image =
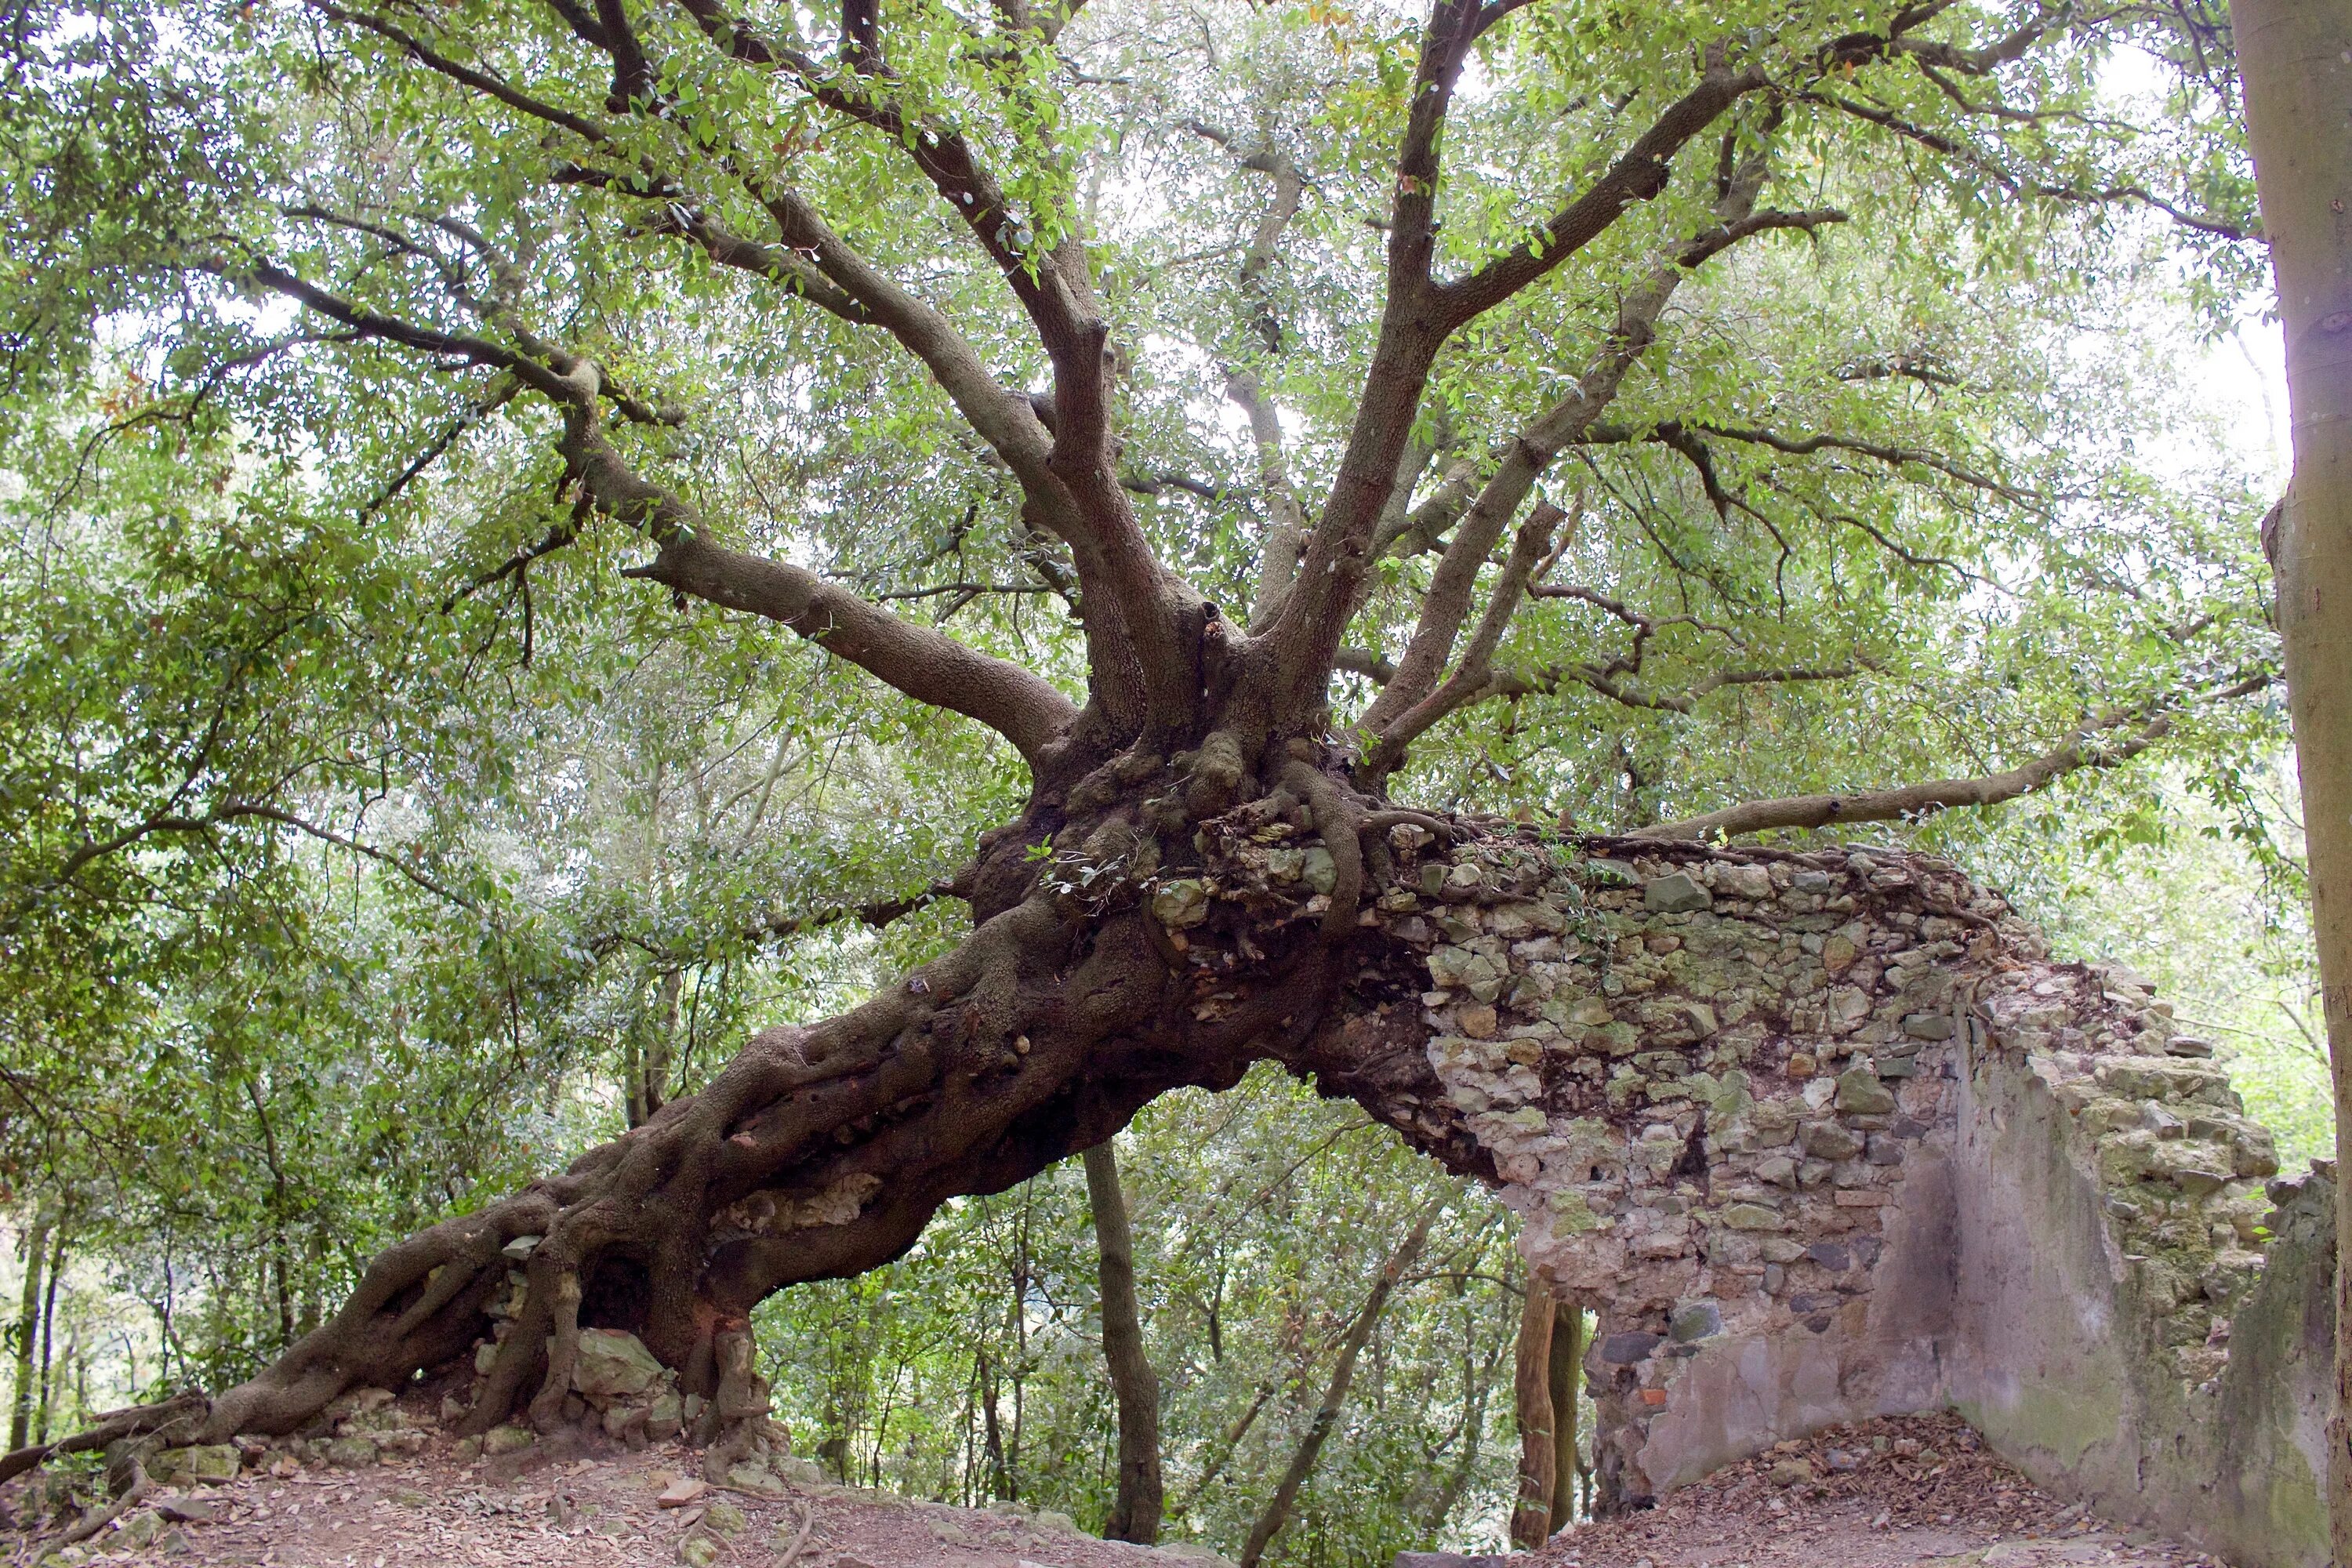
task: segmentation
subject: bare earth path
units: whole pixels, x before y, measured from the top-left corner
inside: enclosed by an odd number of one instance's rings
[[[683,1563],[737,1568],[1207,1568],[1217,1560],[1194,1549],[1147,1550],[1093,1540],[1056,1516],[908,1502],[882,1493],[782,1480],[767,1495],[712,1489],[667,1507],[662,1494],[693,1490],[694,1455],[672,1443],[633,1453],[564,1436],[506,1458],[475,1460],[436,1435],[412,1455],[352,1471],[273,1455],[230,1483],[171,1491],[65,1560],[206,1568],[267,1564],[276,1568],[660,1568]],[[2197,1552],[2113,1528],[2045,1497],[1986,1453],[1963,1424],[1950,1418],[1908,1418],[1834,1430],[1780,1448],[1669,1497],[1655,1510],[1568,1531],[1535,1556],[1435,1560],[1528,1568],[1896,1568],[1929,1564],[1996,1568],[2072,1568],[2075,1564],[2174,1568],[2216,1563]],[[26,1500],[21,1483],[5,1499],[21,1514]]]

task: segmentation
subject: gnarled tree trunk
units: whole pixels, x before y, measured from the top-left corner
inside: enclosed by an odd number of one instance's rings
[[[964,944],[837,1018],[759,1034],[710,1085],[525,1191],[417,1234],[377,1257],[342,1310],[259,1375],[213,1400],[201,1423],[207,1440],[298,1427],[348,1387],[393,1386],[489,1346],[462,1426],[475,1432],[520,1416],[544,1429],[560,1423],[583,1329],[628,1330],[712,1405],[696,1436],[714,1442],[765,1412],[765,1391],[751,1372],[749,1313],[767,1294],[802,1281],[851,1275],[898,1257],[950,1196],[999,1191],[1108,1138],[1153,1097],[1182,1084],[1225,1089],[1266,1058],[1349,1098],[1455,1172],[1499,1183],[1487,1102],[1440,1076],[1464,1049],[1506,1047],[1550,1115],[1623,1117],[1602,1079],[1638,1043],[1702,1059],[1687,1006],[1645,1005],[1606,1027],[1586,1026],[1538,969],[1600,987],[1622,941],[1591,921],[1641,920],[1644,892],[1620,889],[1623,863],[1588,857],[1617,845],[1662,868],[1670,896],[1706,897],[1680,864],[1769,903],[1779,883],[1753,853],[1620,839],[1578,847],[1534,830],[1391,810],[1355,794],[1301,742],[1260,763],[1272,787],[1219,770],[1213,745],[1178,760],[1125,752],[991,840],[963,882],[984,918]],[[1877,884],[1853,872],[1854,896],[1942,908],[1929,882],[1961,884],[1946,870]],[[1537,1041],[1492,1037],[1513,1016],[1563,1019]],[[1462,942],[1502,954],[1512,931],[1521,939],[1489,973]],[[1027,851],[1049,832],[1068,847],[1041,859]]]

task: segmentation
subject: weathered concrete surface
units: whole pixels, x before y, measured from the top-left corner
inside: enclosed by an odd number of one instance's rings
[[[1948,862],[1878,852],[1796,854],[1620,841],[1564,843],[1506,827],[1452,846],[1402,823],[1376,847],[1362,919],[1375,969],[1421,993],[1350,1018],[1326,1062],[1425,1054],[1428,1075],[1345,1090],[1459,1167],[1491,1169],[1533,1264],[1601,1315],[1587,1370],[1599,1404],[1601,1497],[1628,1507],[1789,1436],[1874,1415],[1960,1408],[2002,1454],[2051,1490],[2193,1539],[2249,1565],[2320,1563],[2316,1474],[2329,1331],[2325,1184],[2275,1184],[2276,1155],[2198,1042],[2128,973],[2051,962],[2036,933]],[[1200,894],[1263,909],[1289,891],[1303,919],[1321,915],[1331,889],[1281,823],[1236,822],[1201,841],[1213,868]]]
[[[2206,1254],[2171,1226],[2117,1225],[2117,1210],[2146,1201],[2146,1186],[2101,1180],[2119,1170],[2115,1152],[2084,1149],[2085,1084],[2034,1061],[2024,1072],[1989,1051],[1962,1081],[1958,1276],[1945,1393],[1998,1449],[2029,1473],[2093,1500],[2105,1512],[2165,1526],[2244,1564],[2325,1563],[2325,1521],[2318,1487],[2330,1359],[2331,1188],[2319,1178],[2270,1184],[2281,1205],[2239,1235],[2215,1221]],[[2211,1258],[2200,1274],[2183,1265]]]

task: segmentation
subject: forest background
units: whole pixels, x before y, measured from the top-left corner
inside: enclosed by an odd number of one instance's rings
[[[620,578],[628,542],[591,532],[537,565],[549,484],[478,412],[451,420],[431,396],[358,406],[306,374],[297,316],[263,299],[179,310],[149,299],[96,299],[71,375],[36,374],[48,343],[13,336],[0,612],[0,1162],[16,1265],[4,1274],[20,1437],[134,1396],[245,1377],[331,1311],[369,1256],[426,1221],[512,1188],[698,1087],[751,1029],[835,1013],[954,940],[961,910],[931,890],[1024,787],[1001,742],[898,697],[783,631],[675,605]],[[1917,425],[1977,467],[1956,483],[1864,516],[1980,573],[1930,590],[1943,560],[1843,561],[1848,595],[1777,652],[1845,655],[1831,679],[1711,686],[1685,704],[1639,701],[1715,667],[1702,622],[1656,633],[1656,664],[1530,689],[1431,732],[1402,793],[1433,803],[1625,829],[1753,795],[1987,769],[2085,712],[2227,660],[2161,645],[2165,616],[2262,651],[2257,522],[2284,476],[2244,278],[2146,209],[2053,223],[2064,259],[2037,271],[1957,211],[1928,204],[1896,244],[1777,249],[1696,293],[1687,341],[1745,341],[1758,315],[1795,323],[1784,351],[1857,363],[1826,307],[1858,292],[1882,300],[1932,395]],[[1340,1342],[1391,1253],[1433,1202],[1440,1216],[1373,1331],[1342,1418],[1269,1562],[1372,1564],[1403,1544],[1498,1542],[1513,1489],[1510,1369],[1522,1277],[1507,1214],[1365,1121],[1263,1067],[1230,1093],[1171,1095],[1120,1136],[1148,1348],[1160,1379],[1171,1535],[1234,1552],[1309,1425]],[[1075,1160],[1005,1194],[952,1203],[900,1263],[768,1300],[757,1338],[797,1446],[846,1480],[965,1503],[1015,1499],[1098,1528],[1111,1505],[1115,1447],[1086,1182]],[[1853,830],[1952,856],[2047,926],[2063,952],[2138,967],[2227,1059],[2292,1163],[2332,1140],[2279,702],[2259,694],[2003,807]],[[1066,647],[1051,553],[991,526],[1002,498],[963,470],[933,410],[876,369],[862,398],[795,379],[797,343],[743,335],[660,345],[672,375],[771,386],[690,437],[729,478],[704,504],[766,510],[765,487],[824,500],[782,542],[792,557],[984,643]],[[1223,311],[1262,192],[1212,163],[1234,135],[1172,107],[1203,48],[1182,7],[1150,8],[1132,32],[1087,39],[1140,153],[1114,147],[1089,209],[1153,287]],[[1243,574],[1265,521],[1264,436],[1219,359],[1220,332],[1144,343],[1140,376],[1168,405],[1230,404],[1133,487],[1202,571]],[[1246,90],[1264,143],[1343,162],[1368,21],[1317,5],[1270,9],[1222,42]],[[1643,521],[1668,559],[1722,513],[1704,468],[1635,448],[1591,455],[1561,499]],[[2186,121],[2210,106],[2168,74],[2110,49],[2075,62],[2088,96]],[[1632,620],[1588,598],[1511,647],[1530,666]],[[1279,282],[1287,318],[1345,321],[1339,286],[1302,263]],[[1599,543],[1576,560],[1638,605],[1671,595]],[[20,259],[7,277],[14,304],[76,287]],[[1345,200],[1303,185],[1317,239],[1349,225]],[[737,327],[690,273],[645,280]],[[2031,534],[1978,528],[1988,494],[2032,516]],[[1318,440],[1313,391],[1288,387],[1294,447]],[[17,174],[58,149],[30,129],[8,143]],[[2189,170],[2226,207],[2242,167]],[[1834,482],[1889,490],[1857,464]]]

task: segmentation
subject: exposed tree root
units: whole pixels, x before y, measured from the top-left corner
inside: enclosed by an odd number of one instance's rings
[[[814,1520],[813,1505],[804,1500],[802,1504],[802,1521],[792,1542],[775,1557],[772,1568],[793,1568],[809,1542],[813,1531]]]
[[[60,1539],[64,1543],[75,1543],[90,1538],[142,1503],[153,1491],[153,1484],[139,1457],[134,1454],[129,1459],[131,1479],[130,1486],[109,1505],[95,1506],[79,1521],[64,1532]]]
[[[27,1446],[0,1458],[0,1481],[10,1479],[46,1462],[51,1456],[101,1448],[120,1438],[168,1432],[176,1427],[191,1435],[209,1409],[202,1394],[190,1394],[151,1405],[129,1407],[107,1414],[88,1427],[54,1442]]]
[[[471,1436],[514,1419],[549,1434],[583,1415],[572,1394],[584,1330],[633,1332],[699,1404],[688,1437],[705,1449],[702,1474],[721,1485],[773,1430],[749,1321],[757,1302],[793,1283],[854,1275],[898,1257],[946,1200],[1002,1190],[1112,1134],[1150,1100],[1179,1085],[1228,1088],[1256,1060],[1273,1058],[1368,1104],[1440,1092],[1412,1034],[1339,1030],[1343,1016],[1389,1017],[1389,1003],[1421,989],[1413,974],[1383,975],[1388,939],[1359,920],[1395,869],[1390,847],[1455,838],[1455,825],[1413,813],[1372,809],[1296,742],[1262,752],[1276,784],[1257,795],[1239,746],[1205,744],[1187,762],[1139,753],[1102,764],[1066,791],[1083,823],[1049,802],[983,844],[982,862],[961,882],[997,904],[963,944],[850,1012],[809,1026],[763,1031],[707,1087],[520,1193],[413,1236],[376,1257],[337,1314],[254,1378],[217,1396],[115,1414],[87,1433],[0,1460],[0,1479],[47,1457],[177,1425],[185,1442],[294,1432],[352,1387],[401,1388],[425,1371],[479,1365],[456,1430]],[[1274,832],[1328,850],[1333,876],[1323,902],[1295,882],[1235,900],[1224,847]],[[1156,889],[1201,876],[1224,879],[1208,924],[1169,924],[1150,908]],[[1473,1141],[1409,1133],[1455,1168],[1489,1175]],[[1029,847],[1049,837],[1063,845],[1048,878]],[[1188,795],[1217,805],[1215,818],[1170,815]]]

